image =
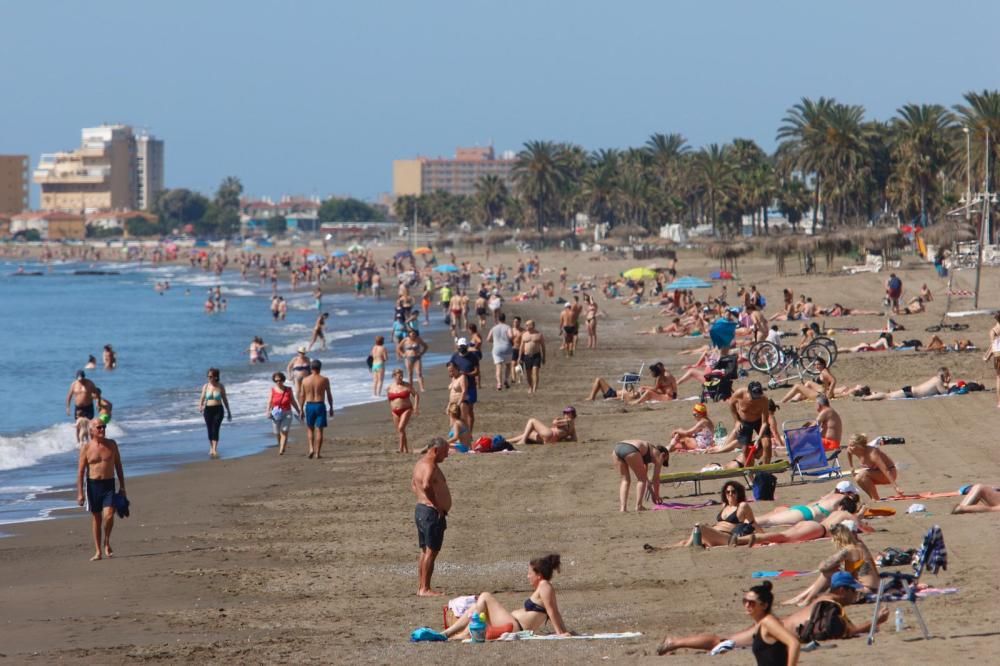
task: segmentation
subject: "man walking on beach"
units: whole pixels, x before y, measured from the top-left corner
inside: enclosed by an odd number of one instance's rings
[[[76,379],[71,383],[66,399],[66,409],[67,415],[70,415],[70,403],[72,399],[76,409],[72,415],[74,419],[82,417],[89,419],[93,419],[95,414],[93,404],[96,393],[96,386],[91,380],[87,379],[84,371],[81,370],[76,373]]]
[[[110,537],[114,522],[115,506],[115,475],[118,479],[118,493],[124,497],[126,492],[124,474],[116,441],[105,438],[106,424],[96,418],[90,422],[90,440],[82,446],[79,458],[77,481],[77,504],[83,507],[85,500],[84,490],[86,486],[86,497],[92,517],[92,525],[95,553],[91,561],[101,560],[105,556],[110,558],[113,554],[110,542]]]
[[[435,591],[430,587],[436,558],[442,547],[444,535],[447,525],[446,517],[452,505],[452,500],[446,480],[439,466],[448,456],[449,448],[447,441],[440,437],[434,437],[414,467],[411,486],[416,498],[415,519],[418,535],[418,544],[421,551],[418,566],[418,596],[440,596],[443,594]]]
[[[321,374],[322,362],[314,358],[310,363],[311,374],[300,382],[297,399],[299,405],[304,405],[305,419],[308,433],[309,451],[308,458],[321,458],[324,430],[328,426],[326,404],[329,403],[329,417],[334,417],[334,407],[329,379]]]
[[[892,313],[896,314],[900,314],[900,309],[899,304],[903,287],[901,279],[897,277],[895,273],[891,273],[885,284],[886,293]]]
[[[535,322],[528,319],[525,323],[525,330],[522,334],[519,349],[519,356],[524,366],[528,381],[529,393],[535,393],[538,388],[540,368],[545,363],[545,342],[543,334],[535,328]]]

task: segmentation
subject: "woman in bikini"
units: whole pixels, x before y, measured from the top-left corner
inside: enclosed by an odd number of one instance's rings
[[[467,425],[461,419],[461,409],[459,404],[449,404],[447,411],[450,422],[450,428],[448,432],[447,441],[452,448],[456,448],[460,445],[464,447],[466,452],[470,450],[472,445],[472,439],[471,432]]]
[[[998,403],[996,407],[1000,408],[1000,311],[995,316],[995,324],[990,331],[990,346],[988,351],[983,360],[988,362],[992,357],[996,381],[996,387]]]
[[[210,458],[219,458],[217,450],[224,410],[230,422],[232,418],[225,387],[220,381],[220,371],[216,368],[209,368],[207,375],[208,381],[201,389],[198,408],[203,415],[206,424],[210,446]]]
[[[779,543],[796,543],[824,538],[829,535],[831,529],[845,521],[853,521],[858,524],[865,507],[861,507],[856,514],[843,509],[834,510],[820,522],[816,520],[804,520],[780,532],[764,533],[756,533],[734,539],[731,545],[740,546],[749,546]],[[815,517],[820,518],[822,514]]]
[[[373,396],[380,396],[383,385],[385,373],[385,366],[388,361],[388,353],[384,345],[384,336],[376,336],[370,353],[372,360],[371,370],[373,378]]]
[[[718,513],[715,525],[711,527],[700,523],[695,526],[701,537],[702,546],[719,546],[733,543],[738,533],[734,535],[734,529],[741,524],[748,524],[753,531],[758,529],[757,523],[752,510],[746,500],[746,491],[743,485],[735,481],[728,481],[723,485],[720,495],[723,505],[722,510]],[[648,553],[664,549],[688,547],[693,544],[694,534],[688,538],[670,546],[657,547],[645,543],[643,547]],[[740,528],[744,530],[749,528]]]
[[[272,425],[279,449],[279,455],[284,455],[286,449],[288,436],[293,416],[296,412],[300,419],[304,416],[293,394],[292,388],[285,384],[286,376],[281,372],[275,372],[272,376],[273,385],[270,389],[266,412],[268,417],[272,420]]]
[[[560,555],[551,554],[544,557],[534,559],[529,563],[528,579],[532,587],[532,593],[524,602],[523,607],[509,612],[491,592],[484,592],[478,595],[475,604],[452,625],[446,629],[443,635],[449,639],[461,640],[469,637],[468,626],[472,614],[486,612],[489,622],[490,633],[495,634],[503,630],[514,632],[529,630],[536,632],[549,622],[557,635],[562,636],[571,635],[565,626],[557,605],[556,592],[550,580],[560,567]]]
[[[785,508],[777,508],[758,517],[758,524],[765,528],[794,525],[801,522],[823,520],[837,510],[845,510],[851,513],[856,513],[860,502],[857,488],[849,481],[840,481],[834,491],[807,505],[798,505]]]
[[[412,417],[417,415],[419,403],[419,393],[413,390],[411,384],[403,380],[403,370],[398,368],[392,372],[392,382],[387,387],[387,396],[394,424],[399,436],[399,453],[409,453],[406,431],[406,428]]]
[[[703,403],[696,403],[691,410],[695,420],[695,424],[686,430],[678,429],[672,430],[669,451],[691,451],[704,452],[714,444],[714,424],[708,416],[707,406]]]
[[[530,417],[521,435],[507,439],[512,444],[531,444],[554,443],[562,441],[576,441],[575,421],[577,414],[574,407],[570,406],[563,410],[562,416],[553,419],[551,427],[547,426],[538,419]]]
[[[1000,490],[991,485],[985,484],[975,484],[968,489],[963,500],[950,513],[955,514],[996,512],[1000,511]]]
[[[636,405],[651,401],[656,402],[675,400],[677,396],[677,381],[660,361],[650,366],[649,370],[655,379],[655,385],[651,387],[647,386],[639,386],[639,396],[627,404]]]
[[[648,510],[642,504],[649,482],[649,465],[653,464],[652,489],[653,502],[659,503],[660,469],[669,465],[669,453],[665,446],[652,446],[647,440],[630,440],[620,441],[613,450],[613,459],[617,470],[621,477],[619,493],[620,511],[627,512],[627,502],[632,474],[636,477],[637,485],[635,511]]]
[[[428,346],[422,339],[416,330],[410,329],[400,345],[408,375],[408,383],[418,385],[422,393],[425,389],[422,374],[422,356],[428,351]]]
[[[904,494],[896,481],[898,473],[895,462],[880,448],[868,445],[867,436],[859,433],[852,436],[847,448],[847,458],[855,483],[874,500],[880,500],[876,485],[891,485],[899,496]],[[855,472],[854,461],[855,457],[863,467],[860,471]]]
[[[783,603],[787,605],[807,606],[818,596],[829,588],[831,576],[839,571],[846,571],[862,585],[867,592],[877,592],[880,582],[879,573],[875,560],[868,548],[859,538],[855,530],[857,524],[853,521],[847,520],[833,527],[829,531],[836,553],[822,561],[818,567],[819,576],[813,584],[802,592]]]
[[[452,407],[460,407],[463,401],[466,400],[468,389],[468,378],[451,360],[446,364],[449,375],[449,394],[448,401],[445,413],[449,415]]]
[[[586,305],[585,315],[585,319],[588,336],[587,349],[597,349],[597,319],[598,309],[595,299],[589,294],[584,294],[584,301]]]

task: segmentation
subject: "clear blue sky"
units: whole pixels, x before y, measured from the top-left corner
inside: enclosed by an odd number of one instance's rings
[[[803,97],[829,96],[866,107],[870,117],[889,118],[903,102],[957,103],[964,91],[1000,88],[995,43],[987,29],[1000,23],[1000,3],[905,1],[670,2],[415,0],[385,1],[79,1],[11,0],[0,2],[0,153],[29,153],[34,167],[39,154],[78,146],[80,127],[115,121],[144,126],[166,141],[168,186],[212,191],[224,175],[238,175],[251,195],[340,193],[369,198],[391,188],[391,160],[419,155],[449,155],[457,145],[494,144],[498,150],[517,149],[528,139],[572,140],[590,149],[639,145],[653,132],[681,132],[695,146],[746,136],[773,150],[775,131],[786,109]]]

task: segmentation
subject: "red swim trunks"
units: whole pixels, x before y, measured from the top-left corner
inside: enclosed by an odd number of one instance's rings
[[[841,446],[840,442],[829,438],[824,437],[822,440],[822,445],[825,451],[833,451],[840,450]]]

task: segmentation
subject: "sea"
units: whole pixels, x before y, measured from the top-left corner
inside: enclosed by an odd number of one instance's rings
[[[219,449],[222,459],[250,455],[277,446],[265,410],[272,372],[284,368],[299,346],[307,344],[318,312],[308,284],[293,293],[284,281],[278,287],[289,306],[286,320],[274,322],[270,310],[271,284],[242,280],[238,272],[226,271],[221,276],[182,266],[135,263],[27,262],[0,261],[0,404],[5,405],[0,423],[0,525],[52,518],[58,510],[77,507],[64,491],[74,489],[78,455],[73,420],[65,414],[66,396],[72,382],[91,354],[98,360],[98,369],[85,371],[114,407],[108,435],[119,443],[126,477],[164,472],[185,463],[209,458],[205,424],[196,407],[208,367],[219,367],[234,417],[222,427]],[[371,396],[371,378],[365,361],[377,334],[391,341],[392,289],[382,301],[347,294],[324,294],[321,309],[331,314],[327,327],[327,352],[316,346],[310,356],[324,361],[323,372],[331,378],[336,409],[382,399]],[[268,346],[269,362],[250,365],[248,349],[254,336],[260,336]],[[202,310],[208,290],[220,287],[227,311],[208,315]],[[109,343],[117,353],[118,368],[109,372],[101,369],[102,348]],[[445,353],[430,353],[424,358],[427,366],[445,362]],[[444,326],[438,320],[424,329],[429,332]],[[155,285],[169,281],[170,288],[159,293]],[[391,353],[388,374],[397,362]]]

